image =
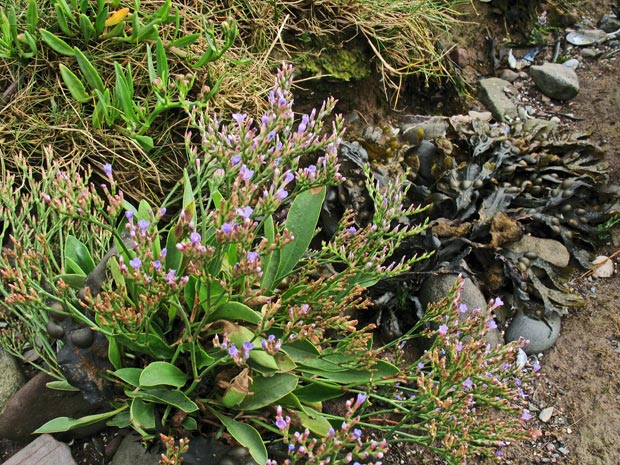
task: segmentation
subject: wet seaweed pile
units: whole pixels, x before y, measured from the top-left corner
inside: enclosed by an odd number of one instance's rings
[[[557,123],[538,119],[529,119],[509,125],[495,123],[487,113],[473,113],[449,118],[414,117],[402,122],[398,128],[366,127],[358,141],[345,143],[341,151],[347,183],[333,192],[323,214],[325,229],[344,206],[355,210],[361,223],[369,221],[373,214],[363,187],[363,165],[369,163],[376,181],[384,184],[397,170],[409,170],[409,201],[427,205],[431,226],[425,235],[403,245],[401,254],[434,250],[433,258],[420,264],[402,279],[412,300],[427,276],[438,273],[462,273],[474,280],[488,297],[502,295],[513,308],[520,308],[528,315],[539,319],[566,314],[569,308],[584,305],[583,299],[567,287],[569,276],[575,265],[589,268],[598,236],[598,226],[619,210],[612,188],[608,187],[608,171],[601,149],[582,135],[560,131]]]

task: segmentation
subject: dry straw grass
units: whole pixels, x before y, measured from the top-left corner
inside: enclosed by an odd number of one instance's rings
[[[203,32],[205,26],[213,25],[221,42],[221,23],[231,19],[238,22],[240,33],[233,47],[220,59],[198,70],[191,68],[185,56],[188,52],[198,56],[207,46],[205,39],[198,40],[187,50],[167,50],[171,74],[195,73],[194,95],[204,85],[212,86],[221,79],[219,90],[210,102],[210,111],[227,114],[233,111],[243,111],[256,116],[263,108],[266,92],[271,87],[274,69],[283,58],[295,62],[300,40],[328,37],[344,41],[363,36],[372,54],[370,58],[382,75],[386,92],[397,97],[403,77],[419,73],[428,80],[449,75],[441,49],[435,43],[436,34],[447,29],[456,19],[456,7],[466,0],[439,1],[383,0],[338,1],[334,0],[233,0],[215,2],[173,0],[173,11],[178,11],[178,36]],[[59,63],[69,65],[72,59],[59,55],[39,41],[37,57],[27,60],[0,59],[0,154],[8,164],[20,152],[26,154],[35,166],[42,160],[44,147],[51,146],[58,157],[96,166],[111,162],[126,194],[136,200],[146,197],[152,201],[162,197],[172,183],[176,183],[186,159],[183,137],[188,128],[188,117],[182,110],[161,114],[147,133],[155,141],[155,148],[147,153],[117,127],[97,129],[91,123],[92,105],[79,103],[72,99],[59,75]],[[114,62],[132,66],[136,98],[147,102],[153,91],[147,72],[146,44],[119,43],[108,40],[85,43],[64,37],[72,45],[78,45],[94,64],[108,89],[114,87]],[[51,2],[39,1],[39,26],[60,35]],[[163,0],[143,0],[140,7],[141,18],[163,5]],[[164,44],[172,40],[177,24],[164,24],[159,30]],[[27,0],[12,0],[18,13],[18,25],[24,22]]]

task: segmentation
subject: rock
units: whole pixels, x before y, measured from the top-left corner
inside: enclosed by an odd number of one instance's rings
[[[15,358],[0,347],[0,373],[3,373],[0,377],[0,414],[3,412],[6,405],[16,392],[23,386],[24,382],[23,374],[19,367]]]
[[[65,444],[58,441],[48,434],[43,434],[30,443],[30,444],[18,452],[2,464],[5,465],[75,465],[76,463],[71,454],[70,448]]]
[[[142,445],[140,436],[136,433],[131,433],[124,438],[109,465],[158,465],[160,462],[161,454],[155,446],[152,450],[148,450]]]
[[[410,144],[415,145],[419,144],[423,140],[433,140],[440,137],[445,137],[449,126],[449,122],[447,118],[439,117],[416,117],[417,121],[404,121],[400,128],[402,134],[402,138]]]
[[[511,83],[515,81],[519,78],[519,73],[514,71],[510,69],[500,69],[496,74],[496,76],[500,79],[507,81]]]
[[[450,292],[454,285],[458,275],[453,273],[448,274],[440,274],[426,279],[422,285],[418,297],[423,308],[426,308],[430,303],[437,302],[443,298]],[[463,289],[461,293],[461,303],[465,304],[470,312],[477,308],[484,312],[488,308],[486,300],[483,294],[473,281],[469,278],[463,278]],[[504,343],[501,333],[496,329],[490,329],[486,336],[487,342],[494,346]],[[468,313],[458,315],[461,322],[467,317]]]
[[[551,418],[554,412],[554,407],[552,406],[550,407],[544,408],[539,414],[538,416],[541,421],[545,423],[547,423]]]
[[[39,427],[48,421],[61,416],[77,418],[94,413],[95,407],[84,400],[81,392],[74,392],[54,390],[46,388],[46,384],[54,379],[44,373],[40,373],[29,381],[10,399],[0,417],[0,436],[13,440],[24,441],[31,439],[30,435]],[[68,436],[78,436],[82,434],[91,434],[104,425],[101,423],[71,432]],[[23,412],[28,412],[27,416]]]
[[[577,69],[580,65],[580,63],[578,59],[572,58],[562,63],[562,65],[570,69],[574,69],[573,70]]]
[[[453,49],[450,53],[450,57],[458,66],[462,68],[470,64],[469,54],[466,48],[458,47]]]
[[[190,438],[189,449],[187,453],[183,455],[184,460],[183,465],[199,465],[203,464],[207,465],[258,465],[250,455],[248,449],[238,446],[229,446],[213,438],[206,438],[201,436],[196,438]]]
[[[601,55],[602,53],[601,51],[596,49],[590,48],[584,48],[581,50],[581,54],[583,58],[593,59]]]
[[[582,46],[594,44],[599,44],[603,42],[608,39],[608,37],[604,30],[597,29],[583,29],[571,32],[567,34],[566,39],[570,44],[578,46]]]
[[[479,87],[478,98],[493,114],[496,119],[503,122],[507,119],[515,119],[518,114],[516,106],[506,94],[504,90],[511,83],[505,80],[497,78],[487,78],[479,81]]]
[[[415,153],[417,154],[420,164],[418,174],[427,184],[434,180],[432,173],[432,168],[436,161],[437,148],[434,143],[426,140],[422,140],[416,149]]]
[[[575,71],[560,64],[554,63],[546,63],[541,66],[530,66],[530,74],[536,85],[543,94],[557,100],[568,100],[574,98],[577,94],[579,90],[579,83],[577,75]]]
[[[607,33],[612,33],[620,29],[620,17],[610,15],[606,15],[601,18],[597,24],[597,27]]]
[[[506,248],[515,253],[523,253],[532,252],[536,253],[538,257],[558,267],[564,267],[568,266],[570,259],[570,253],[562,243],[552,239],[544,239],[528,235],[524,235],[519,241],[508,244]]]
[[[560,332],[561,322],[561,317],[554,312],[543,320],[535,319],[525,315],[521,310],[518,310],[506,332],[505,337],[506,341],[515,341],[522,337],[529,341],[522,349],[529,355],[543,352],[552,346],[556,342]]]

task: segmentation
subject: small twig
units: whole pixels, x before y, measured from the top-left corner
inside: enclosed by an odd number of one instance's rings
[[[12,95],[16,93],[16,90],[18,85],[18,81],[13,81],[2,94],[0,97],[0,105],[4,104]]]
[[[578,281],[588,276],[594,272],[598,267],[596,266],[593,268],[588,270],[584,273],[575,279],[575,281]],[[620,255],[620,249],[619,249],[607,258],[612,259],[619,255]]]

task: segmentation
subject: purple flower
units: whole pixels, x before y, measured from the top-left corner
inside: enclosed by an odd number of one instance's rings
[[[309,121],[309,116],[306,114],[305,113],[302,117],[302,121],[300,123],[298,127],[298,133],[301,133],[305,131],[307,127],[307,125]]]
[[[494,306],[499,307],[504,305],[504,303],[501,299],[500,297],[496,297],[494,301]]]
[[[288,192],[284,189],[280,189],[276,192],[276,196],[281,200],[283,200],[288,197]]]
[[[286,184],[288,184],[293,181],[295,177],[294,176],[290,171],[288,171],[285,173],[284,182]]]
[[[160,218],[161,218],[165,215],[167,210],[166,207],[162,207],[159,209],[158,216]]]
[[[444,336],[447,334],[448,330],[448,326],[444,324],[443,324],[439,326],[438,333],[443,336]]]
[[[232,343],[228,349],[228,351],[229,355],[234,358],[238,356],[239,352],[235,345],[233,344]]]
[[[473,385],[473,384],[472,380],[468,377],[462,384],[463,388],[468,391],[472,389]]]
[[[140,219],[142,220],[139,220],[138,225],[142,233],[145,233],[146,231],[146,230],[150,224],[150,222],[144,219]]]
[[[244,351],[247,352],[252,351],[250,350],[254,349],[254,344],[249,341],[245,341],[242,346]]]
[[[488,329],[497,329],[498,327],[494,319],[492,319],[488,321],[487,324]]]
[[[274,139],[276,135],[277,134],[275,130],[273,130],[268,133],[267,140],[270,141]]]
[[[250,169],[246,165],[242,165],[239,172],[243,180],[248,181],[250,180],[254,173],[254,170]]]
[[[357,230],[355,227],[351,226],[352,227],[348,228],[347,232],[350,234],[354,234],[358,231]]]
[[[468,309],[467,305],[463,303],[461,303],[458,309],[459,313],[467,313]]]
[[[247,261],[250,262],[254,262],[259,258],[259,254],[257,252],[251,251],[247,253]]]
[[[140,258],[138,257],[134,257],[136,258],[131,259],[129,263],[131,267],[137,270],[139,269],[142,263]]]
[[[107,177],[110,178],[112,177],[112,165],[109,163],[105,163],[103,166],[103,170]]]
[[[424,367],[424,363],[420,362],[417,365],[418,370],[422,370]]]
[[[333,437],[335,435],[335,431],[334,428],[330,427],[328,431],[328,436]]]
[[[532,367],[534,372],[538,372],[541,368],[541,365],[537,362],[535,362]]]
[[[245,219],[249,218],[252,214],[253,212],[253,208],[249,206],[245,206],[247,207],[238,208],[236,211],[239,216]]]
[[[176,270],[172,269],[170,269],[166,276],[166,282],[170,284],[175,282],[176,274]]]
[[[241,156],[240,154],[236,154],[231,157],[231,162],[232,166],[235,166],[241,162]]]
[[[242,125],[247,116],[246,114],[234,113],[233,112],[232,117],[237,123],[237,124]]]
[[[275,425],[281,430],[283,430],[285,429],[287,425],[285,420],[283,419],[285,418],[280,417],[275,421]]]
[[[460,353],[462,351],[463,347],[463,346],[462,342],[458,342],[458,345],[457,343],[456,349],[457,353]]]
[[[162,265],[160,260],[156,260],[152,262],[153,268],[156,270],[160,270]]]
[[[189,236],[191,243],[195,245],[200,243],[201,239],[201,235],[198,233],[194,231],[193,231]]]
[[[524,409],[521,416],[521,419],[525,421],[528,421],[532,419],[532,415],[530,413],[527,409]]]
[[[134,212],[130,210],[128,210],[125,212],[125,216],[128,221],[132,221],[134,214]]]
[[[165,248],[163,248],[160,253],[160,257],[163,258],[165,258],[167,254],[167,249]]]
[[[367,395],[363,393],[358,393],[356,398],[355,407],[355,408],[359,408],[366,400],[367,399]]]
[[[233,225],[232,225],[229,223],[226,223],[222,224],[221,230],[224,234],[228,235],[229,234],[234,230]]]
[[[353,433],[352,433],[354,438],[357,439],[359,439],[362,435],[362,431],[360,429],[356,428],[354,428]]]

